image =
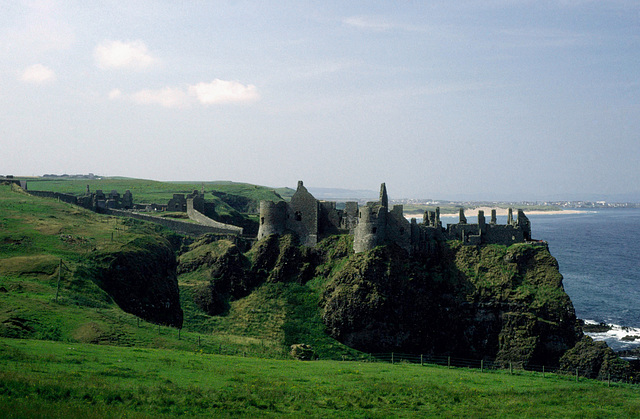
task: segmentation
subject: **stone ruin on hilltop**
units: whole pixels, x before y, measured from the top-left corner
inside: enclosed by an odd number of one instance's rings
[[[442,228],[439,207],[434,211],[426,211],[422,223],[417,223],[415,218],[409,221],[403,216],[403,205],[395,205],[389,210],[388,196],[385,184],[381,184],[380,199],[359,207],[358,202],[347,202],[344,209],[337,209],[335,202],[319,201],[304,187],[303,182],[299,180],[297,189],[290,202],[260,201],[260,222],[258,239],[274,234],[281,235],[288,231],[295,233],[303,246],[313,247],[323,238],[333,234],[352,234],[354,238],[354,251],[358,253],[367,251],[386,243],[394,243],[410,253],[431,251],[436,242],[446,240],[460,240],[466,245],[497,244],[509,245],[531,240],[531,227],[530,222],[522,210],[518,210],[516,220],[510,207],[507,224],[503,225],[497,224],[496,210],[492,210],[490,221],[487,224],[483,210],[478,211],[478,220],[476,224],[468,223],[463,209],[460,209],[459,222]]]

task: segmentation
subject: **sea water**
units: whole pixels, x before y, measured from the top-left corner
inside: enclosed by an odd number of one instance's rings
[[[614,350],[627,349],[640,346],[640,247],[638,243],[640,236],[640,209],[603,209],[596,211],[582,211],[576,214],[535,214],[527,215],[531,222],[533,238],[547,241],[551,253],[558,261],[565,289],[573,302],[578,318],[591,323],[605,323],[616,326],[608,333],[589,334],[596,340],[605,340]],[[443,217],[443,224],[458,222],[456,217]],[[476,223],[475,217],[468,213],[467,217],[470,223]],[[506,217],[498,217],[498,223],[502,224],[506,223]],[[634,340],[630,340],[634,336],[638,337]]]

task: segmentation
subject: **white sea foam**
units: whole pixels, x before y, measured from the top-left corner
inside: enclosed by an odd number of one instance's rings
[[[610,329],[604,332],[586,332],[585,334],[597,341],[605,341],[613,350],[620,350],[629,349],[640,346],[640,328],[627,327],[613,324],[607,324]],[[584,320],[585,324],[590,325],[597,325],[601,323],[591,320]]]

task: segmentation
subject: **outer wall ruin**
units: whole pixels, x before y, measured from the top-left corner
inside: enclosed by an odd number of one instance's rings
[[[132,193],[128,190],[121,196],[117,191],[113,190],[107,195],[101,189],[93,193],[87,188],[87,192],[82,196],[78,196],[56,192],[42,191],[29,191],[25,181],[23,188],[31,195],[40,197],[57,199],[61,201],[80,206],[93,211],[118,216],[129,217],[160,224],[176,232],[193,235],[199,235],[210,233],[232,237],[243,235],[243,228],[218,222],[206,216],[206,211],[214,205],[205,202],[204,196],[197,191],[187,195],[176,193],[167,205],[156,204],[144,205],[134,205]],[[133,210],[144,211],[167,211],[170,207],[172,211],[186,212],[189,219],[198,223],[185,222],[136,212]]]
[[[459,240],[468,245],[491,244],[501,244],[508,245],[531,240],[531,227],[528,219],[522,210],[518,210],[518,218],[514,221],[510,208],[507,225],[497,225],[494,209],[488,224],[482,210],[478,214],[478,224],[469,224],[461,208],[458,224],[449,224],[446,229],[442,227],[439,209],[425,212],[422,223],[418,224],[414,218],[410,222],[404,217],[402,205],[395,205],[390,211],[388,207],[388,198],[385,183],[381,185],[379,201],[369,202],[360,208],[356,202],[347,202],[344,210],[337,210],[335,202],[317,201],[305,188],[301,180],[290,203],[282,202],[260,201],[260,223],[258,239],[274,234],[281,235],[288,231],[296,234],[303,245],[313,247],[321,239],[332,234],[354,234],[354,251],[358,253],[370,250],[385,243],[394,243],[410,253],[421,252],[430,252],[433,241],[452,240]]]

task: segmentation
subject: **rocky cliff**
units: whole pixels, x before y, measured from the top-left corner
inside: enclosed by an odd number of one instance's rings
[[[181,328],[183,320],[183,313],[180,305],[176,271],[177,262],[174,249],[163,236],[151,235],[133,240],[117,251],[101,253],[93,256],[89,269],[90,275],[99,286],[108,293],[123,310],[151,322]]]
[[[323,319],[330,334],[340,341],[361,350],[377,352],[398,351],[455,355],[459,357],[494,358],[499,361],[543,365],[556,364],[566,350],[573,347],[582,335],[570,299],[564,291],[557,263],[544,244],[519,244],[508,247],[495,245],[477,246],[463,246],[456,242],[446,242],[431,256],[409,258],[405,252],[392,246],[379,247],[369,252],[351,256],[331,277],[326,286],[322,302]]]
[[[571,301],[564,291],[557,263],[544,244],[517,244],[509,247],[496,245],[464,246],[455,241],[440,243],[431,254],[411,257],[403,250],[392,245],[378,247],[368,252],[353,254],[351,237],[333,236],[312,249],[297,246],[293,236],[271,237],[259,241],[252,250],[243,254],[236,246],[203,242],[192,245],[189,252],[181,257],[179,271],[186,273],[204,269],[210,282],[194,295],[200,306],[211,314],[222,314],[228,301],[243,297],[265,282],[285,282],[304,284],[313,279],[314,286],[308,290],[318,293],[318,311],[309,315],[321,316],[328,334],[344,344],[361,351],[447,354],[460,357],[489,358],[504,362],[518,362],[523,364],[558,365],[560,357],[583,337]]]

